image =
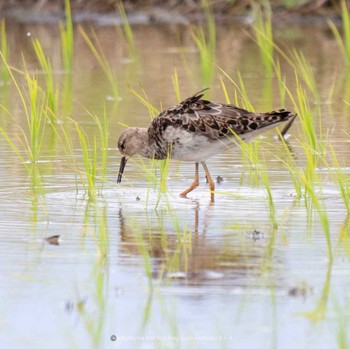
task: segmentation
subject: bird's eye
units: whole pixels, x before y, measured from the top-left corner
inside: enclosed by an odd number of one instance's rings
[[[125,141],[124,141],[120,143],[119,148],[121,151],[125,150],[126,144],[125,146]]]

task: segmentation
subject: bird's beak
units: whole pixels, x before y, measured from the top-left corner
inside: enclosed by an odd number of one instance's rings
[[[127,163],[127,157],[125,156],[124,155],[121,159],[119,171],[118,176],[117,183],[120,183],[122,179],[122,177],[126,163]]]

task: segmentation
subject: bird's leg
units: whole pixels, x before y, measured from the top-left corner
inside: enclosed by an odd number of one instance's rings
[[[204,169],[208,182],[210,190],[211,196],[211,201],[214,202],[214,194],[215,186],[214,181],[213,181],[206,164],[203,160],[201,163]]]
[[[179,195],[186,198],[186,195],[197,187],[198,187],[199,183],[199,164],[197,161],[195,164],[195,174],[194,181],[189,188],[188,188]]]

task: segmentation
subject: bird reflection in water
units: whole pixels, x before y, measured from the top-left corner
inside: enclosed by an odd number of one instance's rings
[[[171,224],[169,212],[157,214],[155,224],[153,219],[148,217],[143,221],[144,227],[141,228],[134,218],[127,218],[124,214],[123,209],[119,209],[120,235],[121,240],[120,249],[122,253],[123,263],[134,265],[139,263],[139,258],[146,250],[151,262],[152,276],[154,280],[183,284],[191,286],[214,285],[247,287],[267,282],[275,284],[274,280],[275,276],[270,266],[276,267],[281,263],[267,252],[267,239],[255,240],[251,238],[252,234],[242,233],[244,226],[233,228],[229,230],[216,228],[219,222],[214,222],[213,208],[212,204],[202,210],[198,202],[194,202],[193,211],[193,218],[184,219],[181,211],[175,224]]]

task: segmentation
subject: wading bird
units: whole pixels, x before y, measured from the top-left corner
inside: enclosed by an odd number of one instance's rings
[[[134,155],[139,154],[144,157],[159,160],[168,158],[195,163],[195,178],[190,187],[183,191],[180,195],[184,197],[199,185],[199,162],[203,166],[209,186],[213,201],[215,185],[205,162],[208,158],[215,156],[227,149],[237,146],[237,137],[248,143],[262,133],[277,126],[281,123],[290,120],[285,130],[289,128],[297,114],[282,109],[266,113],[255,113],[242,109],[230,104],[217,103],[202,99],[204,89],[193,96],[186,99],[179,104],[164,111],[154,118],[148,128],[142,128],[132,127],[125,130],[121,135],[118,142],[118,149],[122,155],[117,183],[121,182],[124,169],[128,159]]]

